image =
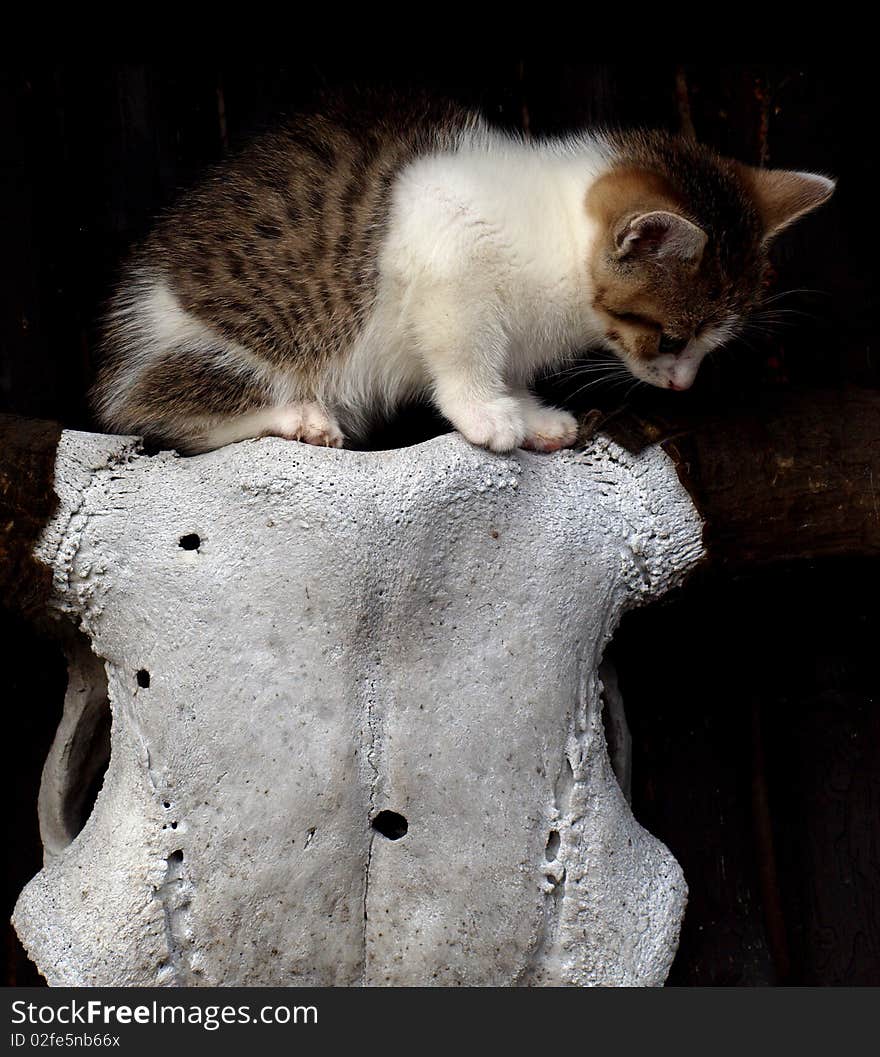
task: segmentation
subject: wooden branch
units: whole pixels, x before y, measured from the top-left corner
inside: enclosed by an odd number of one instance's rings
[[[30,615],[37,613],[48,595],[51,585],[51,571],[33,557],[33,549],[45,524],[55,511],[58,501],[54,489],[55,455],[62,428],[57,423],[0,414],[0,604]]]
[[[781,561],[847,555],[880,556],[880,391],[848,389],[789,393],[775,399],[765,397],[748,407],[733,408],[718,414],[673,418],[668,416],[623,414],[583,423],[585,433],[599,428],[633,451],[657,442],[674,459],[681,479],[705,520],[704,539],[712,562],[729,567],[746,567]]]

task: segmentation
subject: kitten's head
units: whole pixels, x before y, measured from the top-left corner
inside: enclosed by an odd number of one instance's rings
[[[625,135],[613,142],[616,160],[611,169],[591,186],[585,205],[597,228],[590,263],[594,310],[604,325],[606,342],[635,376],[660,388],[689,389],[705,355],[736,333],[739,325],[760,302],[768,262],[767,245],[778,232],[828,199],[835,187],[832,179],[807,173],[757,169],[722,158],[699,145],[658,134]]]

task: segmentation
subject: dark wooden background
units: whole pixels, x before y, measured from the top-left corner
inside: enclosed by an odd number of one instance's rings
[[[786,291],[784,327],[713,357],[688,395],[642,389],[628,397],[635,405],[758,410],[768,392],[880,386],[880,356],[874,332],[879,278],[873,241],[874,198],[880,172],[870,133],[878,100],[872,72],[849,66],[772,65],[574,64],[498,59],[354,68],[346,64],[133,66],[72,64],[0,70],[0,409],[90,429],[85,393],[94,369],[95,321],[122,255],[148,229],[151,217],[211,164],[316,92],[354,80],[430,89],[478,106],[497,124],[541,136],[589,124],[657,126],[682,130],[744,161],[825,172],[840,178],[833,202],[782,237],[774,253],[777,291]],[[692,896],[671,984],[880,984],[880,714],[877,707],[877,564],[857,560],[789,563],[747,576],[706,571],[666,602],[628,617],[612,645],[634,734],[634,811],[680,857]],[[4,884],[7,909],[41,862],[34,815],[39,771],[60,712],[65,667],[56,645],[11,613],[0,610],[0,653],[6,694],[7,804],[13,805]],[[445,427],[422,410],[414,408],[373,438],[376,445],[404,443]],[[574,408],[614,407],[620,393],[546,383]],[[6,978],[9,983],[35,983],[36,974],[9,933]]]

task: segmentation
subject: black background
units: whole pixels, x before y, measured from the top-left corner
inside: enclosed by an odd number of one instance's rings
[[[71,428],[92,428],[84,396],[94,370],[94,324],[123,252],[147,230],[152,216],[212,163],[320,89],[367,80],[430,89],[478,106],[501,126],[540,135],[596,124],[694,129],[698,138],[744,161],[823,172],[840,179],[833,202],[781,237],[774,253],[776,289],[798,291],[781,301],[783,327],[712,357],[692,393],[671,395],[642,388],[626,398],[635,405],[678,401],[678,407],[751,406],[768,390],[880,387],[880,359],[873,318],[879,284],[872,226],[879,165],[869,142],[878,100],[872,72],[852,65],[615,65],[483,60],[354,67],[349,63],[266,65],[190,63],[165,66],[71,64],[0,70],[0,220],[0,410],[59,420]],[[880,749],[876,697],[877,567],[866,561],[802,562],[733,580],[706,571],[665,602],[627,617],[612,647],[634,735],[634,813],[680,858],[691,888],[690,906],[670,984],[876,984],[880,982]],[[41,863],[34,808],[40,768],[58,718],[65,677],[63,658],[51,640],[4,612],[0,618],[12,825],[7,848],[6,907]],[[371,440],[376,447],[410,442],[447,427],[421,408],[406,412]],[[620,390],[578,392],[576,380],[545,385],[573,408],[616,406]],[[39,982],[10,930],[7,942],[7,983]]]

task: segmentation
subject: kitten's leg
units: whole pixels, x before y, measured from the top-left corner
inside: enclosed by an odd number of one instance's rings
[[[435,385],[435,399],[440,410],[458,431],[471,443],[498,452],[507,452],[521,445],[526,435],[526,428],[519,401],[502,391],[494,392],[483,389],[477,390],[468,384]]]
[[[526,435],[521,446],[534,451],[550,452],[571,446],[576,440],[578,429],[577,421],[573,415],[564,410],[543,405],[534,393],[524,389],[516,393],[523,409],[526,428]]]
[[[506,340],[485,302],[474,295],[455,291],[442,295],[432,287],[421,300],[430,310],[422,309],[417,330],[419,349],[432,385],[433,399],[440,411],[464,437],[472,443],[499,452],[509,451],[520,445],[526,437],[525,409],[521,401],[512,394],[504,379],[506,355]]]
[[[482,352],[467,356],[435,355],[429,365],[434,381],[434,398],[441,411],[470,442],[497,451],[508,451],[518,446],[539,452],[550,452],[571,446],[575,442],[578,429],[577,421],[569,412],[543,405],[535,395],[525,388],[510,389],[503,380],[504,357],[487,355],[485,345]]]
[[[335,417],[315,402],[305,401],[298,403],[266,408],[230,418],[211,427],[191,450],[207,451],[246,439],[268,436],[277,436],[320,446],[341,447],[345,438]]]
[[[209,338],[203,343],[194,341],[156,352],[147,343],[146,350],[130,352],[135,364],[127,368],[120,359],[105,369],[96,395],[100,417],[105,427],[119,432],[136,433],[189,454],[212,450],[244,439],[275,435],[319,445],[341,447],[344,438],[336,418],[315,400],[278,401],[273,392],[278,377],[268,367],[242,357],[238,351]]]

